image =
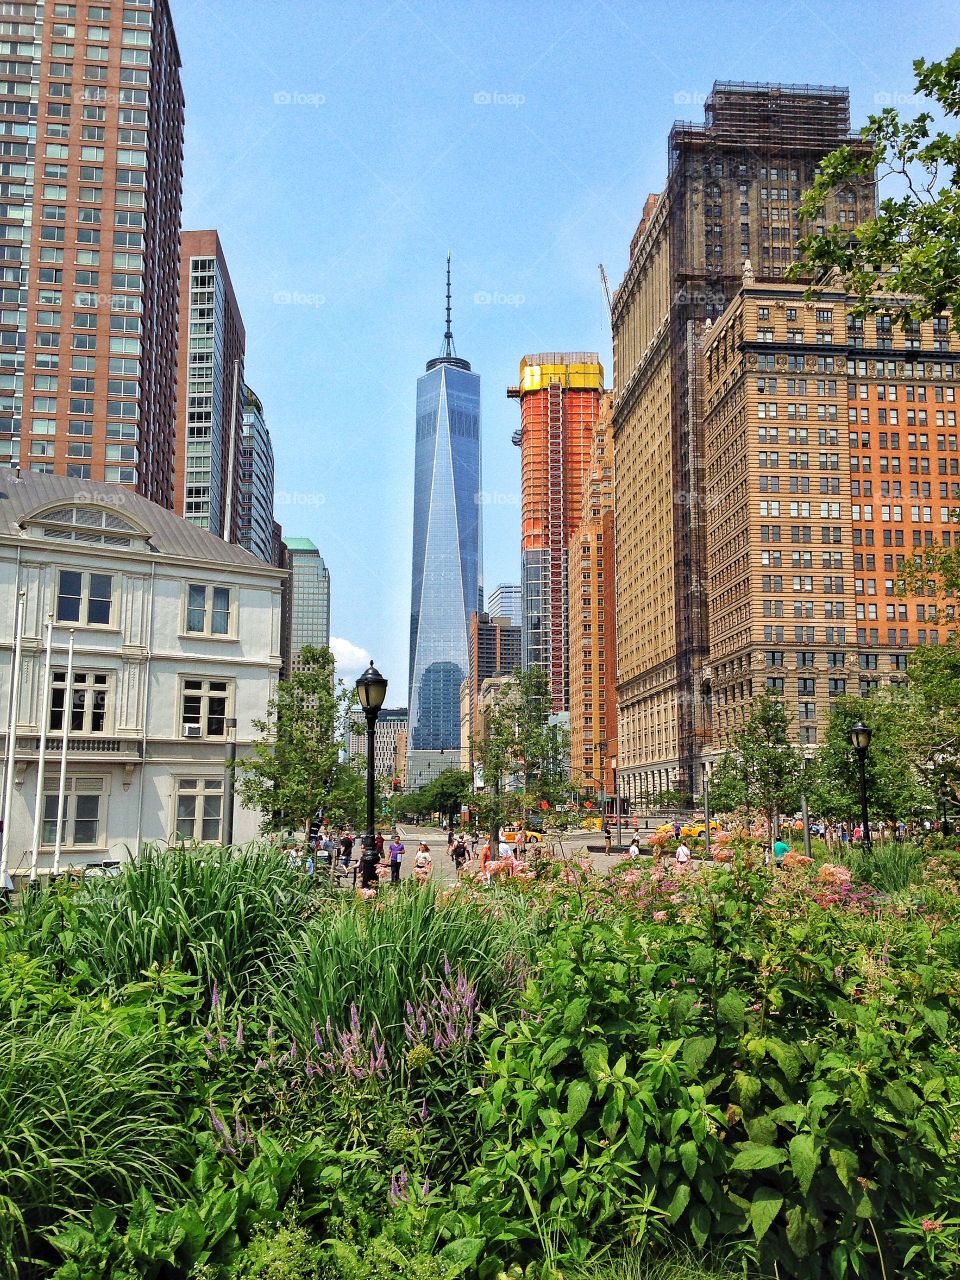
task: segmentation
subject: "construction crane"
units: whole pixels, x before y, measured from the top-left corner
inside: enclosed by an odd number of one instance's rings
[[[608,312],[612,319],[612,301],[610,289],[606,272],[603,264],[599,263],[599,270],[608,309]]]

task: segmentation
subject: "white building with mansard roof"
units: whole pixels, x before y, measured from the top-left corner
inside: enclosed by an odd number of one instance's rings
[[[53,870],[60,813],[60,865],[65,869],[121,858],[144,842],[219,841],[225,836],[225,760],[232,734],[240,757],[258,736],[252,722],[265,717],[280,671],[282,572],[127,490],[66,477],[0,471],[0,738],[3,765],[2,806],[4,864],[13,876]],[[235,803],[233,835],[237,844],[255,838],[260,817]],[[66,732],[66,769],[61,788],[61,763]]]

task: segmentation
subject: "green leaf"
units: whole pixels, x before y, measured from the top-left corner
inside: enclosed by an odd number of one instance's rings
[[[915,1114],[920,1104],[920,1100],[910,1087],[903,1080],[892,1080],[884,1090],[884,1095],[891,1104],[895,1111],[906,1116],[911,1116]]]
[[[568,1004],[564,1013],[563,1024],[563,1031],[568,1035],[582,1029],[590,1003],[588,997],[578,997]]]
[[[593,1091],[590,1083],[584,1080],[574,1080],[567,1088],[567,1108],[565,1118],[566,1125],[571,1128],[575,1127],[583,1117],[590,1103]]]
[[[787,1240],[794,1254],[799,1258],[806,1258],[814,1248],[816,1239],[816,1224],[803,1206],[798,1205],[788,1209],[786,1217],[787,1224],[786,1231]]]
[[[603,1042],[596,1042],[586,1046],[582,1053],[583,1065],[589,1077],[595,1081],[609,1074],[609,1067],[607,1047]]]
[[[784,1152],[778,1148],[746,1141],[740,1145],[732,1167],[737,1170],[755,1170],[771,1168],[780,1166],[784,1160]]]
[[[847,1190],[851,1190],[855,1178],[859,1172],[859,1164],[855,1153],[846,1148],[838,1147],[831,1147],[829,1151],[829,1158],[842,1184]]]
[[[947,1012],[941,1009],[931,1007],[922,1002],[919,1006],[919,1011],[923,1020],[935,1033],[940,1040],[946,1040],[948,1035],[949,1023]]]
[[[690,1038],[685,1041],[682,1052],[683,1061],[693,1075],[699,1075],[716,1048],[716,1037],[700,1036]]]
[[[789,1151],[791,1167],[794,1174],[804,1195],[808,1192],[819,1162],[814,1142],[813,1136],[809,1134],[798,1134],[792,1138],[789,1144]]]
[[[483,1239],[475,1237],[466,1237],[449,1242],[440,1252],[439,1258],[445,1269],[445,1280],[452,1280],[474,1265],[484,1245]]]
[[[674,1225],[679,1219],[689,1203],[691,1192],[690,1186],[686,1183],[680,1183],[677,1187],[666,1211],[669,1222]]]
[[[698,1203],[693,1210],[690,1219],[690,1231],[698,1249],[703,1249],[710,1235],[711,1229],[711,1214],[704,1204]]]
[[[699,1156],[699,1149],[695,1141],[691,1140],[682,1144],[679,1149],[679,1153],[682,1167],[688,1179],[693,1179],[697,1169]]]
[[[778,1039],[767,1037],[767,1051],[773,1057],[789,1082],[794,1083],[798,1079],[803,1066],[802,1056],[795,1046],[789,1045]]]
[[[728,991],[717,1001],[717,1012],[720,1018],[739,1033],[743,1030],[745,1019],[745,1004],[740,995],[734,991]]]
[[[772,1225],[778,1214],[784,1202],[783,1197],[775,1188],[762,1186],[758,1188],[754,1195],[750,1209],[750,1220],[758,1244]]]

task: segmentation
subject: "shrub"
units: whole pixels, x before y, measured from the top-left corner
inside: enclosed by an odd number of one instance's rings
[[[941,1202],[957,1176],[947,1084],[933,1060],[948,1037],[954,1002],[950,977],[924,966],[916,973],[888,967],[878,979],[882,1000],[865,1002],[859,980],[843,974],[851,955],[841,924],[822,934],[819,908],[781,916],[766,903],[771,877],[716,874],[701,889],[694,917],[652,937],[647,926],[622,919],[601,925],[571,919],[559,928],[536,981],[528,986],[524,1017],[491,1027],[488,1081],[480,1105],[489,1134],[463,1230],[488,1236],[490,1251],[480,1270],[489,1276],[517,1253],[528,1259],[556,1235],[561,1265],[631,1241],[656,1247],[678,1238],[700,1250],[735,1238],[742,1258],[798,1280],[874,1267],[880,1249],[888,1267],[903,1256],[890,1227]]]

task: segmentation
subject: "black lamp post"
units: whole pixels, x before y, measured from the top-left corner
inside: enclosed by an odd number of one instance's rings
[[[386,695],[387,681],[370,661],[369,668],[355,681],[359,702],[364,711],[367,723],[366,830],[363,840],[363,848],[360,860],[361,886],[365,888],[377,885],[375,834],[375,806],[374,761],[375,725]]]
[[[234,815],[234,796],[237,748],[236,739],[237,717],[227,717],[224,722],[227,733],[223,824],[223,844],[228,847],[233,845]]]
[[[872,735],[872,730],[860,720],[850,729],[850,739],[856,753],[858,762],[861,814],[862,840],[862,846],[865,852],[869,854],[873,851],[869,825],[865,766],[867,753]]]

